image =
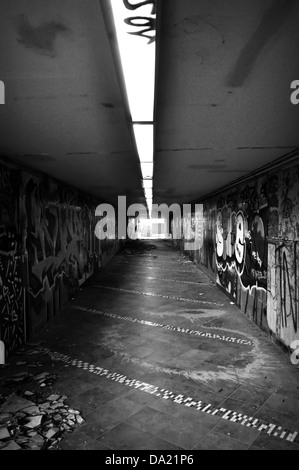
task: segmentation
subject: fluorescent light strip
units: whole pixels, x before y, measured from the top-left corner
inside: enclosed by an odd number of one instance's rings
[[[155,63],[156,59],[155,46],[155,41],[148,45],[148,39],[139,35],[129,34],[142,31],[144,28],[143,24],[138,25],[134,20],[135,26],[126,24],[125,19],[132,17],[141,17],[154,18],[157,16],[152,14],[152,5],[141,5],[134,13],[126,8],[123,1],[111,0],[111,5],[113,13],[118,42],[126,88],[131,114],[133,122],[140,121],[153,121],[154,98],[155,88]]]
[[[152,179],[153,177],[153,162],[141,162],[140,167],[141,165],[141,170],[143,179]]]
[[[141,163],[153,163],[153,124],[133,124],[134,134],[139,157]]]
[[[152,179],[144,179],[143,181],[143,185],[144,189],[152,189],[153,187],[153,183]]]
[[[156,52],[155,41],[149,43],[148,39],[137,33],[141,33],[144,28],[144,21],[139,18],[150,18],[155,19],[156,15],[152,13],[153,9],[151,4],[140,4],[134,13],[125,6],[125,2],[110,0],[115,26],[119,50],[130,111],[133,123],[133,128],[140,164],[143,181],[151,180],[151,183],[144,184],[145,194],[149,211],[152,203],[152,189],[149,193],[146,188],[152,187],[154,142],[153,135],[153,124],[147,124],[153,122],[153,118],[155,86],[155,72]],[[129,18],[133,20],[131,24],[124,22]]]

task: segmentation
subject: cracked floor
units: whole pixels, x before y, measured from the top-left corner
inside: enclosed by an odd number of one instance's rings
[[[73,300],[28,344],[9,359],[9,365],[0,369],[0,391],[3,403],[10,393],[23,394],[27,392],[45,395],[40,402],[51,394],[67,398],[67,404],[85,419],[81,424],[76,423],[58,439],[51,442],[51,448],[67,450],[196,450],[207,449],[244,450],[299,449],[299,381],[298,368],[291,363],[287,355],[263,332],[254,324],[190,261],[167,241],[148,241],[133,244],[122,251],[104,268],[86,283]],[[15,374],[29,374],[50,373],[48,383],[40,379],[11,382]]]

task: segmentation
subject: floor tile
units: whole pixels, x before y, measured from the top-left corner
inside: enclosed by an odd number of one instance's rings
[[[157,393],[167,390],[171,393],[257,418],[293,430],[299,428],[299,385],[298,370],[292,366],[288,357],[219,290],[205,274],[187,261],[178,250],[173,250],[168,241],[153,242],[157,249],[145,253],[146,256],[127,256],[124,252],[113,259],[109,265],[87,281],[72,302],[37,335],[43,346],[94,366],[109,369],[113,376],[98,375],[78,367],[43,354],[27,357],[25,352],[15,358],[14,365],[5,372],[11,375],[23,371],[15,363],[21,358],[33,362],[39,358],[44,360],[42,367],[28,370],[34,374],[51,369],[58,377],[51,387],[45,387],[43,392],[66,394],[69,406],[80,411],[85,421],[71,433],[65,435],[60,444],[62,449],[103,450],[107,449],[190,450],[195,449],[260,450],[276,448],[289,449],[296,445],[224,419],[219,415],[212,415],[141,390],[136,385],[136,381],[145,382],[157,387]],[[254,339],[259,348],[258,364],[253,347],[212,338],[213,333],[220,335]],[[172,296],[199,301],[208,301],[208,304],[174,300]],[[40,384],[24,383],[18,390],[30,390]],[[202,331],[212,336],[198,336],[190,334],[186,330]],[[121,382],[116,374],[121,374],[134,381],[126,384]],[[0,394],[8,392],[0,381]],[[141,295],[137,292],[150,292],[155,296]],[[138,293],[126,293],[120,289],[134,290]],[[145,320],[152,322],[148,326],[139,322]],[[100,315],[96,312],[104,312],[113,316]],[[176,327],[181,327],[186,332],[178,332]],[[116,290],[97,287],[114,287]],[[215,300],[224,306],[214,305]],[[160,326],[169,325],[169,329]],[[155,254],[156,258],[147,255]]]
[[[146,448],[145,444],[149,442],[153,436],[150,434],[132,426],[126,423],[121,423],[109,431],[105,432],[102,436],[98,438],[98,442],[114,450],[138,450]]]
[[[202,439],[195,445],[193,446],[193,450],[247,450],[248,445],[235,439],[229,437],[222,434],[216,433],[218,432],[211,431]]]
[[[81,402],[89,405],[93,407],[99,407],[99,406],[109,402],[116,398],[116,395],[113,394],[99,387],[94,387],[78,395],[77,396],[77,400]]]
[[[130,400],[120,397],[122,398],[117,398],[104,405],[98,407],[89,413],[85,416],[86,422],[82,425],[82,429],[85,433],[94,438],[98,438],[106,431],[110,429],[119,423],[125,420],[142,408],[142,405],[136,404]]]
[[[250,445],[253,441],[259,434],[259,432],[256,428],[252,428],[241,425],[227,420],[221,419],[212,430],[218,433],[222,434],[235,439],[246,444]]]
[[[260,434],[251,444],[251,445],[260,449],[267,450],[299,450],[299,445],[289,442],[284,439],[281,439],[277,437],[271,436],[269,436],[265,433],[260,433]]]

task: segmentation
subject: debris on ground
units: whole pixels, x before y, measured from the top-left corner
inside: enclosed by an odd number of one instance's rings
[[[35,375],[26,371],[27,372],[22,372],[15,374],[8,378],[4,378],[3,381],[6,387],[10,388],[16,386],[14,385],[18,385],[33,382],[31,381],[35,381],[41,386],[49,385],[47,386],[53,385],[53,384],[57,378],[57,375],[46,372],[40,373],[42,374]]]
[[[152,254],[148,252],[154,250],[157,248],[154,244],[145,243],[141,240],[136,239],[138,240],[126,240],[126,241],[121,248],[117,255],[133,256],[144,257],[144,256],[149,257],[156,259],[157,257],[156,255],[152,255]]]
[[[82,424],[84,420],[79,411],[72,408],[66,404],[67,397],[59,393],[57,389],[52,388],[59,375],[50,369],[55,366],[44,354],[39,342],[35,343],[26,343],[26,347],[15,352],[16,360],[1,366],[0,371],[3,375],[0,379],[1,383],[0,390],[0,450],[52,450],[62,439],[64,433],[72,432],[76,426]]]
[[[7,396],[0,395],[0,450],[50,450],[61,441],[65,432],[72,432],[75,426],[84,422],[84,420],[79,411],[72,408],[65,404],[66,396],[64,395],[52,394],[48,396],[44,396],[40,393],[27,390],[20,395],[13,393]]]

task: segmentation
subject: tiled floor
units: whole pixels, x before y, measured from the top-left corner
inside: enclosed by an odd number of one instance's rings
[[[72,433],[65,436],[58,446],[62,449],[129,450],[264,449],[299,449],[299,370],[280,349],[255,325],[201,272],[167,241],[146,241],[148,248],[154,243],[155,249],[121,252],[96,276],[91,279],[59,316],[51,321],[47,330],[33,338],[43,341],[40,354],[52,361],[53,369],[60,376],[50,390],[66,394],[72,407],[79,409],[86,421]]]

